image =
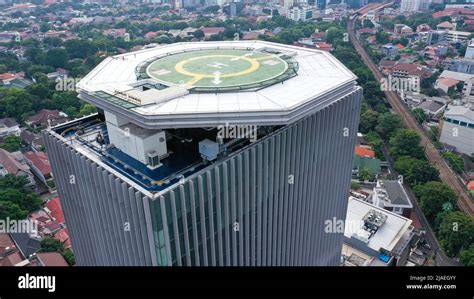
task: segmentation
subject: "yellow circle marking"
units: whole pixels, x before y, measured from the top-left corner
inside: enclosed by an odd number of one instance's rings
[[[192,61],[206,58],[219,57],[225,57],[236,58],[245,60],[250,63],[250,67],[242,71],[226,74],[220,74],[220,78],[232,77],[245,75],[253,72],[257,70],[260,66],[259,62],[257,60],[250,58],[241,56],[229,55],[209,55],[205,56],[194,57],[186,60],[181,61],[175,65],[175,70],[180,73],[194,78],[192,83],[196,82],[203,78],[213,78],[216,76],[213,74],[204,74],[194,73],[187,70],[184,67],[185,64]]]

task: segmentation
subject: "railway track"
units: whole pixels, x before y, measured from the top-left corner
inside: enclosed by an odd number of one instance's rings
[[[456,175],[439,153],[430,140],[421,126],[412,115],[409,109],[396,92],[390,91],[384,91],[386,99],[392,108],[401,118],[406,127],[416,130],[419,134],[421,138],[421,144],[425,150],[425,154],[430,163],[438,169],[440,174],[439,176],[441,180],[453,189],[458,195],[457,203],[459,208],[469,215],[474,217],[474,203],[468,195],[464,186],[459,180]],[[379,82],[383,77],[383,75],[369,56],[355,35],[354,25],[357,18],[355,15],[348,23],[348,28],[347,28],[350,40],[357,52],[361,57],[366,66],[371,70],[374,76]]]

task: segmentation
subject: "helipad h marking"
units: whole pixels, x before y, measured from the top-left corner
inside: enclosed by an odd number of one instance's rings
[[[214,78],[214,74],[203,74],[187,71],[184,66],[188,63],[195,60],[211,58],[219,57],[223,57],[234,58],[240,56],[230,55],[207,55],[205,56],[200,56],[191,58],[181,61],[175,65],[175,70],[179,73],[192,77]],[[250,67],[242,71],[238,72],[223,74],[219,77],[224,78],[246,75],[253,72],[257,70],[260,66],[259,62],[255,59],[246,57],[240,57],[240,59],[244,60],[250,63]]]

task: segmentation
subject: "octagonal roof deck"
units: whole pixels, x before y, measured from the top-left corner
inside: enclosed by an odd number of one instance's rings
[[[284,124],[292,122],[317,109],[321,109],[359,88],[356,84],[356,76],[329,53],[322,51],[261,41],[220,41],[218,42],[196,42],[171,44],[107,58],[78,83],[78,89],[82,98],[109,112],[121,115],[146,128],[191,127],[217,126],[222,124]],[[131,91],[138,83],[143,81],[169,86],[175,85],[185,87],[189,92],[160,102],[138,105],[115,98],[114,93]],[[218,53],[218,59],[208,59],[209,51],[235,51],[239,53]],[[277,77],[288,71],[288,63],[294,67],[291,74],[279,80]],[[229,90],[218,89],[226,85],[237,88]],[[188,63],[203,57],[207,59],[197,63]],[[181,59],[172,60],[175,55],[185,55]],[[269,83],[256,86],[256,82]],[[256,69],[254,59],[259,59]],[[280,69],[273,70],[279,62]],[[283,53],[288,60],[281,60]],[[281,53],[272,58],[272,53]],[[240,60],[239,65],[232,62]],[[257,53],[253,59],[251,53]],[[140,69],[147,71],[140,74]],[[200,90],[203,86],[209,89]],[[187,53],[193,53],[189,58]],[[286,65],[283,70],[280,65]]]

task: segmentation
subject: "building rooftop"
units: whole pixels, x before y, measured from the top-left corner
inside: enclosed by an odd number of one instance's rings
[[[260,41],[228,41],[224,42],[201,42],[179,43],[161,46],[107,58],[77,84],[81,98],[94,104],[103,109],[123,116],[144,128],[201,127],[230,123],[266,125],[271,124],[286,124],[297,120],[316,108],[329,105],[332,97],[328,97],[328,93],[334,94],[338,91],[349,90],[354,87],[356,77],[329,53],[322,51]]]
[[[452,106],[450,105],[446,111],[445,110],[444,116],[448,118],[454,118],[460,121],[466,121],[472,123],[474,122],[474,110],[471,108],[463,106]]]
[[[366,247],[374,252],[378,252],[382,249],[389,251],[396,249],[397,244],[402,240],[407,232],[411,230],[411,226],[412,220],[378,207],[369,203],[354,198],[349,201],[346,219],[346,223],[356,223],[361,221],[369,212],[374,211],[386,217],[384,222],[371,237],[367,238]],[[354,232],[352,225],[346,225],[344,236],[349,239],[353,238],[358,240],[357,234],[362,234],[366,231],[361,228],[359,232]]]
[[[381,186],[385,189],[392,204],[401,205],[405,205],[412,206],[411,202],[409,201],[408,196],[402,186],[398,180],[381,180]]]

